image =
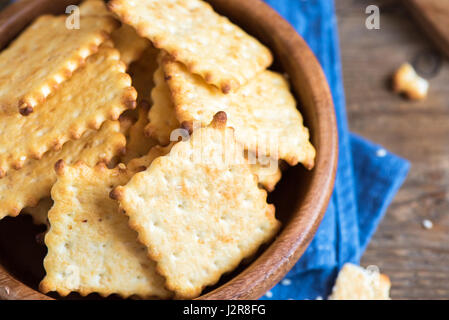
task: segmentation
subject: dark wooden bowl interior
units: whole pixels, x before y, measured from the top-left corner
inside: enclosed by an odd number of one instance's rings
[[[230,274],[223,276],[218,284],[206,289],[201,299],[256,299],[278,282],[287,273],[304,251],[314,234],[320,222],[332,192],[337,160],[337,135],[332,100],[326,80],[316,59],[303,40],[286,21],[260,0],[211,0],[210,2],[218,12],[227,16],[236,23],[270,47],[275,56],[275,62],[272,68],[278,71],[287,73],[291,81],[293,91],[299,102],[299,108],[311,133],[312,141],[317,150],[317,160],[315,169],[309,172],[300,165],[287,169],[275,191],[269,195],[269,201],[275,204],[277,218],[282,221],[283,227],[278,237],[271,245],[263,247],[251,264],[246,263]],[[45,274],[42,262],[46,254],[46,248],[36,242],[36,237],[45,228],[33,225],[31,218],[25,214],[15,218],[6,218],[0,221],[0,286],[8,286],[8,295],[0,289],[0,298],[33,299],[47,298],[36,291],[39,283]],[[0,14],[0,45],[4,47],[28,24],[37,16],[44,13],[63,13],[66,6],[80,2],[73,0],[25,0],[10,7]],[[76,299],[81,298],[78,294],[71,294],[66,299]],[[100,298],[95,293],[86,297],[93,299]],[[58,298],[56,294],[49,297]]]

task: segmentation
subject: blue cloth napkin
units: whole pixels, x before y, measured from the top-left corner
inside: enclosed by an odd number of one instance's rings
[[[362,138],[350,133],[348,128],[341,68],[337,23],[333,0],[264,0],[270,5],[295,27],[298,33],[302,35],[320,61],[327,77],[333,96],[339,131],[339,161],[334,192],[323,220],[313,240],[303,256],[283,280],[265,295],[262,299],[310,299],[325,298],[329,295],[339,269],[347,262],[358,263],[369,242],[392,199],[406,178],[410,166],[407,161]]]

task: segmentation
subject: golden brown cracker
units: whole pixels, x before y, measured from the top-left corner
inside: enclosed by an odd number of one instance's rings
[[[168,154],[171,149],[173,145],[174,144],[171,144],[164,147],[160,146],[156,146],[152,147],[150,151],[145,155],[138,158],[135,158],[130,161],[129,162],[126,166],[127,167],[129,171],[137,173],[138,172],[146,170],[156,158]]]
[[[267,161],[261,161],[264,159],[258,159],[257,156],[250,152],[247,152],[247,160],[250,166],[251,171],[255,174],[258,180],[260,186],[267,190],[268,192],[272,192],[277,184],[280,180],[282,176],[282,173],[279,167],[278,161],[273,159],[267,159]]]
[[[138,60],[146,48],[150,47],[150,42],[146,39],[139,36],[133,27],[122,23],[122,26],[111,33],[111,38],[115,47],[120,53],[121,59],[127,66],[134,61]],[[115,15],[107,9],[105,2],[101,0],[87,0],[82,3],[80,7],[80,15],[109,16],[114,17]]]
[[[44,198],[40,200],[36,207],[27,207],[22,210],[22,212],[31,216],[34,224],[39,225],[45,225],[49,228],[48,216],[48,212],[51,208],[53,204],[51,197],[44,197]]]
[[[147,0],[143,1],[129,0],[114,0],[109,3],[109,7],[125,22],[135,27],[140,35],[146,37],[151,40],[155,47],[162,49],[187,66],[190,72],[201,75],[207,82],[216,86],[226,93],[233,91],[254,77],[270,65],[272,61],[272,56],[269,50],[254,38],[232,23],[227,18],[215,13],[211,6],[202,0]]]
[[[126,153],[122,158],[122,162],[126,164],[133,159],[140,157],[147,154],[151,148],[157,144],[155,140],[146,136],[144,130],[148,123],[147,117],[150,106],[147,101],[143,100],[140,103],[137,109],[138,113],[138,119],[130,128],[128,132],[127,139]]]
[[[150,110],[148,115],[149,119],[149,123],[145,129],[146,134],[158,140],[159,144],[166,145],[170,143],[170,136],[173,130],[177,129],[180,125],[176,117],[175,109],[172,100],[170,91],[166,83],[163,71],[161,67],[156,70],[154,78],[155,86],[152,91],[152,95],[153,105]],[[274,170],[270,166],[260,164],[256,156],[253,156],[254,160],[250,165],[250,168],[257,177],[260,185],[268,191],[272,192],[281,178],[282,174],[276,162]]]
[[[58,160],[63,159],[69,164],[81,160],[92,166],[99,162],[108,162],[125,148],[126,141],[123,135],[120,131],[120,126],[118,121],[106,121],[99,131],[94,130],[90,130],[85,133],[82,138],[78,140],[70,141],[64,145],[60,151],[50,151],[43,156],[40,160],[31,159],[26,161],[22,169],[10,171],[6,177],[0,179],[0,220],[8,215],[13,216],[17,216],[24,207],[33,207],[38,205],[39,200],[50,195],[50,191],[52,186],[56,180],[56,176],[54,172],[54,165]]]
[[[79,7],[81,16],[82,15],[101,16],[108,16],[114,17],[114,14],[110,11],[108,9],[105,2],[102,0],[84,0]]]
[[[113,41],[115,46],[119,51],[121,56],[121,60],[128,66],[133,62],[139,59],[147,48],[150,46],[150,42],[146,39],[139,36],[136,32],[134,28],[128,25],[123,24],[120,28],[116,30],[111,34],[111,38]]]
[[[180,122],[189,121],[195,121],[205,126],[217,111],[225,111],[228,116],[228,125],[235,129],[236,139],[250,151],[285,160],[291,165],[302,163],[306,168],[310,169],[314,166],[315,150],[309,140],[309,131],[303,124],[303,119],[296,107],[296,102],[290,91],[288,81],[281,75],[271,71],[264,71],[235,93],[225,95],[214,87],[209,85],[200,77],[189,73],[183,65],[166,56],[163,60],[164,70],[176,110],[177,117]]]
[[[138,173],[123,187],[117,187],[110,196],[119,200],[121,207],[130,218],[130,226],[139,233],[139,240],[148,247],[149,254],[157,263],[157,270],[167,279],[167,287],[175,292],[178,298],[192,298],[198,296],[204,287],[216,283],[223,274],[232,270],[245,258],[255,253],[261,244],[273,238],[279,228],[279,224],[274,215],[274,206],[266,203],[267,191],[258,188],[257,181],[244,158],[243,152],[233,137],[233,130],[226,127],[226,114],[218,113],[209,127],[195,130],[189,140],[176,143],[168,155],[155,159],[146,171]]]
[[[81,17],[79,29],[70,29],[66,27],[67,16],[60,16],[56,17],[47,15],[40,17],[29,27],[5,50],[0,53],[0,65],[2,65],[0,72],[0,113],[13,114],[18,113],[18,107],[23,115],[27,115],[53,93],[82,65],[87,58],[97,51],[99,46],[107,39],[109,33],[118,27],[118,23],[110,17]]]
[[[170,91],[166,82],[163,69],[159,67],[154,74],[154,83],[155,85],[151,92],[153,104],[148,114],[149,123],[145,129],[147,135],[157,140],[162,145],[166,145],[170,143],[170,136],[173,130],[177,129],[180,125],[176,117],[175,109],[172,100]]]
[[[148,258],[145,247],[137,241],[137,233],[128,226],[128,218],[120,212],[117,202],[109,199],[109,193],[113,187],[126,183],[129,179],[129,172],[118,168],[109,170],[104,164],[92,168],[80,162],[71,167],[61,163],[57,168],[57,180],[51,191],[54,204],[48,215],[51,227],[45,238],[45,243],[48,248],[48,253],[44,260],[46,275],[39,287],[45,293],[56,290],[63,297],[72,292],[78,292],[83,296],[96,292],[103,296],[117,294],[125,298],[132,296],[147,298],[151,297],[168,298],[172,294],[164,288],[164,278],[156,273],[155,263]]]
[[[127,110],[123,113],[120,115],[119,119],[121,130],[122,133],[126,136],[128,136],[129,132],[130,129],[137,120],[138,119],[137,112],[137,108],[132,110]]]
[[[335,300],[390,300],[389,292],[391,285],[389,278],[385,275],[378,272],[378,270],[366,270],[359,266],[348,263],[343,266],[343,267],[338,276],[331,295],[328,299]]]
[[[79,139],[87,129],[98,129],[105,120],[116,120],[124,110],[135,107],[136,91],[131,85],[131,79],[125,72],[125,67],[120,60],[117,50],[110,48],[102,47],[98,53],[88,58],[87,63],[81,68],[67,81],[63,83],[55,94],[49,98],[34,112],[27,117],[23,117],[18,114],[6,115],[0,115],[0,171],[4,174],[12,168],[21,168],[28,158],[41,158],[45,152],[51,149],[58,150],[65,143],[71,139]]]

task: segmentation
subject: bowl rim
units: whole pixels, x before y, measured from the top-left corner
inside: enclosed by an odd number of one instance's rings
[[[217,300],[226,299],[258,299],[282,279],[298,260],[305,250],[312,239],[323,217],[333,191],[338,159],[338,133],[332,96],[324,73],[317,59],[304,40],[289,23],[267,4],[260,0],[243,1],[237,0],[231,1],[239,1],[240,10],[248,10],[273,31],[273,36],[285,44],[289,52],[295,53],[295,60],[310,84],[309,89],[316,108],[317,126],[314,130],[318,132],[315,143],[320,146],[314,171],[321,170],[313,173],[310,183],[310,188],[289,223],[263,253],[240,273],[219,287],[197,298]],[[16,34],[23,29],[29,20],[26,16],[31,16],[35,17],[50,10],[50,1],[18,1],[7,7],[0,12],[0,34]],[[0,289],[7,288],[7,292],[0,290],[0,300],[13,298],[28,299],[53,300],[54,299],[33,289],[13,277],[0,263]],[[64,0],[52,5],[58,6],[55,11],[65,7],[70,4],[79,3],[79,0]],[[229,0],[210,0],[212,4],[216,3],[221,4]],[[4,39],[0,39],[0,46],[5,45]],[[41,2],[46,2],[47,6],[42,7]]]
[[[315,104],[317,120],[317,125],[315,129],[318,133],[315,143],[320,146],[309,190],[289,223],[265,251],[242,272],[216,289],[197,298],[214,300],[227,299],[258,299],[281,280],[299,259],[310,243],[324,215],[333,192],[338,160],[338,132],[332,95],[325,74],[318,60],[306,42],[289,23],[272,8],[261,0],[244,1],[234,0],[212,0],[211,3],[217,3],[222,6],[224,2],[232,2],[239,1],[239,10],[249,12],[256,16],[272,33],[272,37],[285,44],[287,51],[295,55],[295,60],[308,80],[310,93]],[[245,289],[241,290],[243,284]],[[321,172],[316,172],[318,168]]]

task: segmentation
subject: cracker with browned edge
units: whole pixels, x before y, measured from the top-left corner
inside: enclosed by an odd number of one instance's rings
[[[131,173],[120,168],[109,169],[103,164],[92,168],[82,163],[78,163],[73,166],[68,166],[59,161],[56,167],[58,178],[51,191],[54,204],[48,215],[51,227],[45,237],[48,253],[44,260],[46,275],[40,284],[40,290],[44,292],[57,291],[62,297],[72,292],[78,292],[83,296],[96,292],[103,296],[117,294],[125,298],[132,296],[147,298],[151,297],[168,298],[172,294],[164,288],[164,278],[157,274],[154,261],[149,259],[145,247],[137,241],[137,233],[128,226],[128,218],[119,211],[118,203],[109,198],[109,194],[113,187],[127,183]]]
[[[121,59],[127,66],[134,61],[138,60],[146,48],[150,46],[148,39],[140,37],[136,32],[134,28],[128,25],[124,24],[122,26],[111,33],[111,38],[114,43],[115,48],[119,50],[121,57]],[[80,6],[80,11],[81,15],[102,16],[108,15],[112,17],[115,15],[108,10],[104,1],[100,0],[86,0]]]
[[[50,196],[50,191],[52,186],[56,180],[56,176],[53,169],[54,165],[58,160],[63,159],[70,164],[80,160],[92,166],[99,162],[108,162],[115,156],[121,153],[125,147],[126,143],[125,137],[120,131],[120,126],[118,121],[106,121],[99,131],[90,130],[85,133],[82,138],[78,140],[70,141],[64,145],[60,151],[50,151],[43,156],[40,160],[31,159],[26,162],[22,169],[10,171],[4,178],[0,179],[0,220],[6,216],[17,216],[23,208],[37,206],[40,199]]]
[[[174,144],[171,144],[164,147],[158,145],[151,148],[149,152],[145,155],[138,158],[135,158],[128,162],[126,166],[128,170],[135,173],[146,170],[157,157],[163,156],[169,153],[173,145]]]
[[[250,166],[250,169],[257,178],[260,187],[265,188],[268,192],[272,192],[275,188],[276,185],[282,177],[282,173],[277,163],[272,167],[272,163],[266,164],[261,164],[256,158],[256,161],[247,160]],[[156,146],[152,147],[150,151],[147,155],[137,158],[133,158],[131,161],[127,162],[127,167],[135,171],[141,171],[146,169],[153,160],[157,157],[165,155],[170,151],[172,147],[176,142],[171,142],[170,144],[164,147],[160,146]]]
[[[98,129],[105,120],[116,120],[124,110],[134,108],[136,103],[136,91],[131,85],[131,79],[125,72],[125,66],[119,59],[119,52],[113,48],[102,47],[99,51],[88,59],[85,65],[81,68],[67,81],[63,83],[55,94],[49,98],[34,112],[27,117],[23,117],[18,114],[6,115],[0,115],[0,171],[3,175],[12,168],[20,169],[28,158],[41,158],[45,152],[52,149],[59,150],[63,144],[71,139],[79,139],[87,129]]]
[[[159,67],[154,74],[154,83],[155,85],[151,92],[153,104],[148,114],[149,122],[145,129],[147,135],[158,140],[159,144],[166,145],[170,143],[170,136],[173,130],[177,129],[180,125],[177,119],[169,88],[165,80],[163,68]]]
[[[81,17],[79,29],[70,29],[66,27],[67,16],[52,16],[46,15],[40,17],[33,23],[5,50],[0,53],[0,104],[0,113],[18,113],[19,109],[23,115],[28,115],[51,94],[55,92],[59,86],[72,76],[73,72],[83,64],[87,58],[97,51],[99,46],[107,39],[109,34],[120,25],[115,20],[109,17]]]
[[[139,233],[139,240],[148,247],[149,256],[157,262],[157,270],[167,279],[167,288],[174,291],[178,298],[192,298],[198,296],[204,287],[215,284],[223,274],[232,270],[245,258],[255,253],[261,244],[272,239],[280,226],[274,215],[274,206],[266,203],[267,191],[258,188],[257,181],[244,158],[243,152],[235,141],[232,128],[226,128],[226,115],[222,112],[217,114],[209,127],[195,130],[189,140],[176,143],[168,155],[156,158],[146,171],[138,173],[123,187],[117,187],[110,196],[119,200],[121,207],[130,218],[129,225]]]
[[[328,299],[335,300],[390,300],[390,296],[389,293],[391,285],[390,279],[386,275],[378,273],[378,270],[366,270],[359,266],[353,264],[347,263],[343,267],[339,273],[331,295]]]
[[[165,155],[171,150],[171,145],[165,147],[155,146],[145,155],[131,160],[125,167],[132,172],[137,172],[146,170],[155,158]],[[31,216],[34,224],[39,225],[45,225],[49,226],[48,217],[48,211],[52,208],[53,202],[50,196],[48,196],[40,200],[37,206],[24,208],[21,213],[27,214]],[[97,153],[100,156],[102,152],[109,149],[108,145],[110,141],[104,141],[104,144],[99,144],[101,140],[96,141],[97,147],[103,149],[96,151],[92,150],[91,154]],[[87,160],[92,167],[95,163],[95,159],[89,160],[89,157],[82,157],[88,153],[82,151],[80,161]],[[99,135],[113,134],[108,139],[118,139],[118,134],[106,130]],[[49,172],[53,174],[53,167],[51,167]],[[118,147],[120,147],[124,144],[119,144]],[[116,150],[120,153],[120,148]],[[71,160],[70,157],[65,159]],[[93,161],[90,164],[89,161]],[[121,138],[122,142],[123,138]]]
[[[176,117],[175,109],[172,100],[170,92],[165,80],[163,70],[162,68],[157,68],[154,78],[155,86],[152,91],[152,96],[153,104],[148,114],[149,120],[149,124],[145,127],[146,134],[158,140],[160,145],[166,145],[170,143],[170,137],[173,130],[177,129],[180,125]],[[254,160],[250,163],[250,167],[253,172],[258,178],[259,183],[268,191],[272,192],[281,178],[281,172],[276,162],[275,168],[271,168],[271,162],[267,165],[262,165],[257,158],[257,156],[253,156]]]
[[[150,123],[145,128],[146,134],[158,140],[159,144],[166,145],[170,142],[170,136],[172,132],[180,126],[176,116],[175,110],[172,102],[169,89],[164,80],[162,70],[160,67],[155,74],[155,86],[152,92],[153,104],[148,115]],[[276,160],[276,165],[274,169],[267,165],[260,164],[256,156],[254,155],[255,161],[249,164],[252,171],[257,177],[260,185],[268,191],[272,192],[281,178],[282,174],[278,166]]]
[[[236,90],[269,66],[272,61],[272,56],[269,50],[257,40],[232,23],[226,18],[216,13],[209,4],[200,0],[114,0],[109,3],[109,7],[119,16],[121,20],[135,27],[140,35],[146,37],[151,40],[155,47],[165,50],[179,61],[186,65],[190,72],[201,75],[208,83],[216,86],[226,93]]]
[[[166,56],[162,59],[167,82],[172,94],[178,120],[182,122],[187,121],[195,121],[207,126],[216,112],[223,111],[228,115],[228,125],[235,129],[236,139],[245,146],[245,149],[275,158],[283,159],[291,165],[302,163],[306,168],[310,169],[314,166],[315,150],[309,140],[309,131],[303,124],[303,119],[296,107],[296,102],[291,92],[287,80],[280,74],[270,71],[264,71],[235,93],[225,95],[214,87],[207,84],[201,77],[191,74],[183,65]]]
[[[130,127],[127,136],[127,142],[126,151],[125,155],[121,158],[123,163],[127,164],[131,160],[142,156],[147,154],[151,148],[157,144],[155,140],[146,136],[144,130],[148,123],[147,115],[150,108],[149,104],[146,100],[142,100],[137,108],[138,114],[138,118],[136,122]]]
[[[257,159],[257,156],[253,155],[253,157],[247,158],[251,170],[256,176],[261,187],[265,188],[268,192],[272,192],[277,184],[280,180],[282,176],[282,173],[280,169],[277,161],[273,159],[269,159],[266,163],[261,163],[260,159]]]

